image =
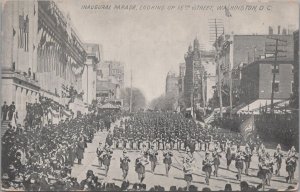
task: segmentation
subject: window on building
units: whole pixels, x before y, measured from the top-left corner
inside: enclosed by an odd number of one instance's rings
[[[275,82],[274,84],[274,88],[273,86],[274,89],[274,92],[279,92],[279,82]]]

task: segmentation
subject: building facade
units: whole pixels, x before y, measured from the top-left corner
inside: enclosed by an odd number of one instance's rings
[[[218,40],[219,48],[219,54],[220,72],[219,76],[220,74],[221,84],[229,86],[230,78],[229,72],[232,71],[232,79],[233,87],[239,87],[240,77],[240,70],[243,66],[258,60],[268,57],[268,46],[276,42],[270,38],[279,38],[283,40],[287,41],[286,46],[280,46],[280,48],[285,50],[285,58],[293,58],[293,36],[285,34],[272,34],[267,35],[224,35],[220,36]]]
[[[248,104],[258,99],[270,100],[272,92],[273,72],[273,68],[274,60],[267,59],[263,60],[259,60],[249,64],[242,69],[241,88],[242,91],[241,96],[241,102],[247,104]],[[278,68],[277,68],[276,72],[274,88],[274,99],[281,100],[288,100],[292,94],[293,88],[292,90],[294,80],[293,67],[293,60],[279,60],[277,63]]]
[[[165,94],[168,95],[173,95],[174,97],[178,97],[179,88],[178,87],[178,78],[175,73],[170,71],[171,72],[168,72],[166,79],[166,87]]]
[[[120,106],[122,106],[123,102],[121,98],[121,91],[124,87],[124,66],[121,62],[117,61],[103,61],[98,68],[97,75],[97,82],[96,95],[98,103],[104,104],[110,102],[108,103],[116,104]]]
[[[124,87],[124,66],[121,62],[117,61],[105,61],[101,63],[101,64],[98,68],[98,74],[97,76],[98,80],[107,80],[117,84],[122,88]]]
[[[23,124],[26,116],[26,104],[30,103],[39,102],[40,96],[46,97],[63,106],[69,103],[70,90],[79,95],[82,91],[82,75],[86,58],[86,52],[81,41],[72,25],[69,17],[64,15],[53,1],[9,1],[4,4],[4,11],[2,17],[3,29],[1,59],[2,77],[2,89],[6,90],[2,95],[2,100],[8,103],[15,102],[16,108],[18,115],[18,123]]]
[[[84,94],[83,95],[83,101],[88,104],[92,104],[92,100],[96,100],[96,92],[97,72],[97,67],[100,62],[100,52],[99,45],[97,44],[84,44],[84,47],[87,53],[87,55],[83,73],[82,76],[82,89]]]
[[[201,56],[199,46],[199,41],[195,38],[193,45],[194,46],[189,45],[188,51],[185,55],[185,61],[186,67],[184,81],[184,96],[185,104],[186,108],[193,107],[193,108],[202,106],[203,107],[205,106],[206,96],[206,75],[207,75],[204,67],[201,62]]]

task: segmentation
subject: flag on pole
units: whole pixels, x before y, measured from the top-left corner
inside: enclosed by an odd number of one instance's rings
[[[232,17],[232,16],[228,8],[225,6],[225,16],[228,17]]]
[[[25,22],[24,15],[19,15],[19,33],[18,42],[18,46],[19,48],[23,48],[24,46],[24,36]]]
[[[240,126],[240,131],[245,141],[247,141],[249,137],[253,135],[255,131],[255,125],[254,116],[253,114],[250,116],[244,121],[242,123]]]

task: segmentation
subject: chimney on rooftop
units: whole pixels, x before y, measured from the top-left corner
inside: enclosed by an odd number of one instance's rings
[[[269,35],[273,35],[273,29],[270,25],[269,28]]]
[[[280,35],[280,24],[278,27],[278,35]]]

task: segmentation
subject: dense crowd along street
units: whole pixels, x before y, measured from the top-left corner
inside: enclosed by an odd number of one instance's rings
[[[294,188],[298,177],[297,168],[298,154],[293,146],[288,152],[281,150],[280,144],[274,149],[266,149],[262,141],[258,139],[254,145],[243,140],[239,133],[231,132],[216,128],[207,128],[194,121],[174,112],[142,112],[131,114],[108,114],[104,116],[93,114],[67,120],[56,125],[49,124],[43,127],[37,126],[23,129],[19,127],[9,129],[4,135],[2,140],[3,156],[2,169],[4,173],[2,177],[2,189],[43,190],[91,190],[100,191],[136,189],[146,190],[162,190],[162,186],[166,190],[177,188],[193,190],[212,187],[213,190],[225,188],[226,182],[237,181],[252,190],[268,190],[274,188],[282,189]],[[159,185],[155,183],[161,177],[169,179],[180,179],[181,186],[177,186],[172,182]],[[218,179],[224,180],[215,189],[213,184]],[[241,190],[232,183],[232,190]],[[144,184],[149,182],[147,177],[151,177],[151,186]]]
[[[122,0],[94,2],[86,0],[10,0],[3,3],[1,15],[1,87],[1,191],[295,191],[299,190],[299,10],[297,0],[281,1],[268,1],[228,0],[225,5],[221,1],[197,0],[142,0]]]

